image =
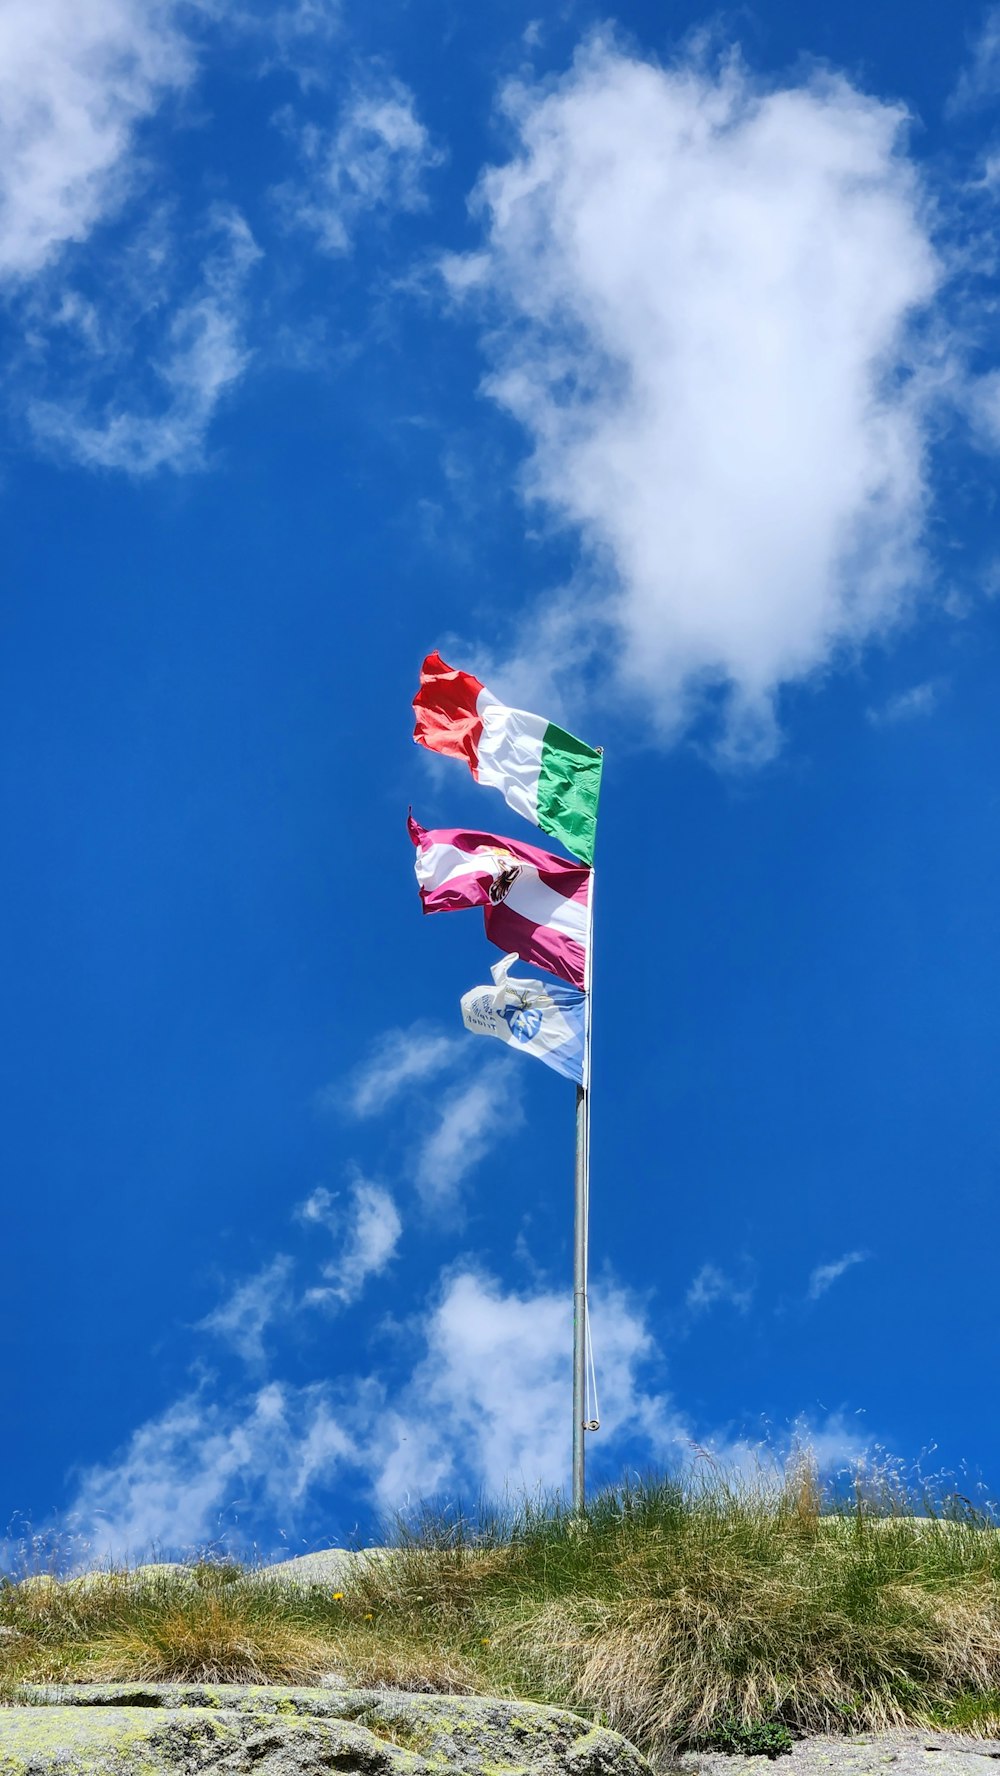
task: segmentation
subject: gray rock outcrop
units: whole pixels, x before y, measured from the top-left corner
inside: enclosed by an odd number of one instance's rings
[[[391,1555],[391,1551],[379,1547],[358,1552],[342,1548],[331,1548],[293,1557],[281,1562],[255,1569],[254,1576],[259,1579],[278,1582],[303,1588],[314,1586],[328,1586],[334,1588],[350,1580],[359,1563],[382,1560]]]
[[[762,1776],[763,1771],[774,1771],[777,1776],[996,1776],[1000,1747],[999,1741],[968,1738],[949,1733],[941,1734],[929,1729],[903,1729],[882,1733],[832,1737],[816,1735],[795,1742],[790,1755],[771,1764],[763,1757],[732,1756],[719,1752],[688,1752],[672,1763],[670,1776]]]
[[[449,1776],[625,1776],[649,1776],[649,1765],[624,1738],[570,1713],[532,1704],[483,1698],[416,1695],[396,1691],[120,1683],[27,1689],[18,1705],[0,1709],[0,1776],[231,1776]]]

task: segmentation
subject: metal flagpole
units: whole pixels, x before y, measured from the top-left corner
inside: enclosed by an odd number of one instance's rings
[[[574,1515],[581,1514],[585,1507],[585,1457],[584,1430],[586,1375],[586,1175],[588,1158],[587,1121],[587,1088],[578,1085],[576,1100],[576,1146],[574,1224],[573,1398],[572,1501]]]
[[[591,1023],[595,872],[591,872],[588,909],[588,937],[585,971],[586,1000],[585,1005],[584,1080],[576,1091],[576,1118],[574,1219],[573,1411],[572,1476],[572,1504],[574,1515],[584,1513],[586,1500],[585,1471],[586,1394],[588,1336],[588,1275],[591,1054]]]

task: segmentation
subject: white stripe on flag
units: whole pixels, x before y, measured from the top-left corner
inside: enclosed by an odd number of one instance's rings
[[[453,880],[481,875],[483,868],[483,859],[450,844],[435,843],[428,846],[417,846],[415,858],[415,871],[419,885],[430,890],[442,887]]]
[[[534,924],[546,927],[573,939],[585,948],[588,934],[587,906],[585,901],[566,898],[541,881],[535,872],[525,868],[516,880],[506,897],[504,904]]]
[[[538,785],[541,766],[543,739],[549,723],[539,716],[496,703],[485,688],[477,700],[477,711],[483,723],[477,758],[477,780],[501,790],[509,806],[537,826]]]

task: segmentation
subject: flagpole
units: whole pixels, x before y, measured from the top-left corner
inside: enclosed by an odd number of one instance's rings
[[[572,1506],[574,1515],[582,1514],[585,1508],[585,1457],[584,1434],[586,1371],[586,1187],[587,1151],[587,1092],[585,1087],[577,1085],[576,1106],[576,1147],[574,1216],[573,1404],[572,1485]]]
[[[585,1462],[588,1288],[591,1052],[591,1022],[595,876],[592,870],[588,900],[588,936],[585,967],[586,1000],[585,1007],[584,1082],[576,1088],[576,1114],[574,1201],[574,1292],[572,1388],[573,1404],[572,1476],[572,1505],[574,1516],[585,1512],[586,1498]]]

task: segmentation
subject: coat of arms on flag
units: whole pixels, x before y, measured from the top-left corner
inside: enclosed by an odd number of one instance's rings
[[[425,830],[411,815],[407,824],[417,852],[415,867],[424,912],[431,913],[482,905],[487,938],[498,947],[558,975],[582,990],[587,986],[587,954],[589,939],[589,899],[592,873],[590,868],[523,843],[486,833],[452,829]]]

